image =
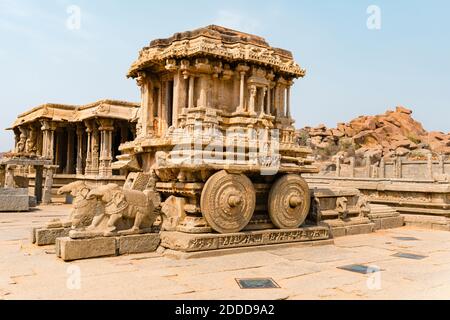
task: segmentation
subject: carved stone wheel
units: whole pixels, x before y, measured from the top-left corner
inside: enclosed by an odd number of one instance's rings
[[[250,179],[244,175],[240,174],[230,174],[225,171],[220,171],[211,176],[207,181],[203,188],[200,202],[201,210],[204,217],[210,226],[216,231],[220,233],[233,233],[241,231],[250,221],[255,209],[256,199],[256,192]]]
[[[292,174],[288,174],[278,179],[272,186],[269,194],[268,205],[269,214],[274,225],[281,229],[285,229],[298,228],[306,219],[309,212],[311,200],[309,188],[307,182],[298,175]]]

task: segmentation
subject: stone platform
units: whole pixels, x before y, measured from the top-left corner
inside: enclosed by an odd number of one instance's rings
[[[184,252],[200,252],[235,248],[252,247],[287,243],[306,242],[311,242],[330,239],[330,234],[329,229],[325,227],[310,226],[306,226],[296,229],[282,230],[276,229],[253,231],[244,232],[229,234],[192,234],[177,232],[161,232],[161,246],[166,249]]]
[[[72,239],[68,237],[57,238],[55,249],[57,257],[58,257],[65,261],[72,261],[76,260],[101,257],[152,252],[156,250],[160,243],[160,235],[157,233],[149,233],[145,234],[131,235],[115,237],[102,237],[83,239]]]

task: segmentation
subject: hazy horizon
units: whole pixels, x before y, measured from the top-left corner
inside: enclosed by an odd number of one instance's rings
[[[10,126],[18,114],[43,103],[85,104],[102,99],[113,99],[140,102],[140,92],[134,80],[126,78],[126,72],[142,48],[154,39],[168,37],[175,33],[215,24],[262,36],[273,46],[292,51],[297,62],[307,70],[306,78],[297,80],[292,90],[292,112],[298,128],[322,124],[333,127],[340,122],[347,122],[361,115],[377,115],[401,105],[413,110],[413,118],[422,123],[426,130],[449,132],[450,102],[450,22],[447,17],[450,7],[450,3],[443,0],[427,1],[349,1],[345,3],[329,0],[313,2],[307,1],[228,1],[198,0],[194,2],[176,1],[138,1],[128,2],[99,0],[89,1],[43,0],[38,2],[30,0],[0,0],[0,79],[3,116],[0,120],[0,127],[6,128]],[[11,132],[0,130],[0,152],[12,149],[14,139]],[[374,4],[380,11],[380,28],[370,29],[366,23],[373,15],[369,9]],[[79,25],[73,25],[73,18],[79,9]]]

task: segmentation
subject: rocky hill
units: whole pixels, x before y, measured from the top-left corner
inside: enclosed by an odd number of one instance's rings
[[[399,105],[394,112],[390,110],[381,115],[371,116],[361,116],[347,123],[339,123],[336,128],[327,128],[324,124],[314,128],[306,127],[298,131],[298,138],[300,143],[310,145],[313,150],[317,160],[331,160],[336,154],[346,158],[354,156],[361,159],[369,154],[374,162],[383,158],[391,158],[395,156],[416,159],[426,159],[429,153],[450,155],[450,135],[442,132],[427,132],[420,123],[412,118],[412,111]]]

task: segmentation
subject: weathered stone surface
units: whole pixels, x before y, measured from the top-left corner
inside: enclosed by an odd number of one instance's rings
[[[156,233],[147,233],[149,234],[133,235],[126,235],[118,237],[102,237],[83,239],[74,239],[67,237],[57,238],[55,247],[56,255],[65,261],[69,261],[108,256],[114,256],[128,254],[133,254],[150,252],[154,252],[158,248],[160,241],[160,236]]]
[[[29,211],[29,199],[28,190],[25,188],[0,188],[0,212],[10,212]]]
[[[85,239],[75,240],[68,237],[62,238],[57,238],[56,243],[56,253],[58,257],[65,261],[70,261],[82,259],[93,258],[107,256],[112,256],[116,255],[116,239],[112,237],[106,237],[89,239]]]
[[[397,217],[391,217],[383,218],[372,220],[373,222],[374,220],[380,222],[380,226],[379,229],[386,229],[399,228],[403,226],[404,226],[404,218],[403,216],[399,216]]]
[[[288,230],[268,230],[245,232],[230,234],[189,234],[177,232],[161,232],[161,246],[169,249],[187,252],[204,251],[211,250],[255,246],[275,244],[295,242],[300,242],[329,239],[329,232],[328,228],[320,227],[305,227],[301,228]]]
[[[56,243],[56,239],[60,237],[68,237],[69,233],[71,229],[69,228],[35,228],[37,229],[33,229],[34,233],[32,240],[35,244],[39,246],[52,245]]]
[[[146,234],[126,236],[117,238],[118,244],[118,255],[129,254],[135,254],[140,253],[151,252],[155,251],[158,247],[160,243],[160,238],[159,234],[154,233],[150,234]]]

